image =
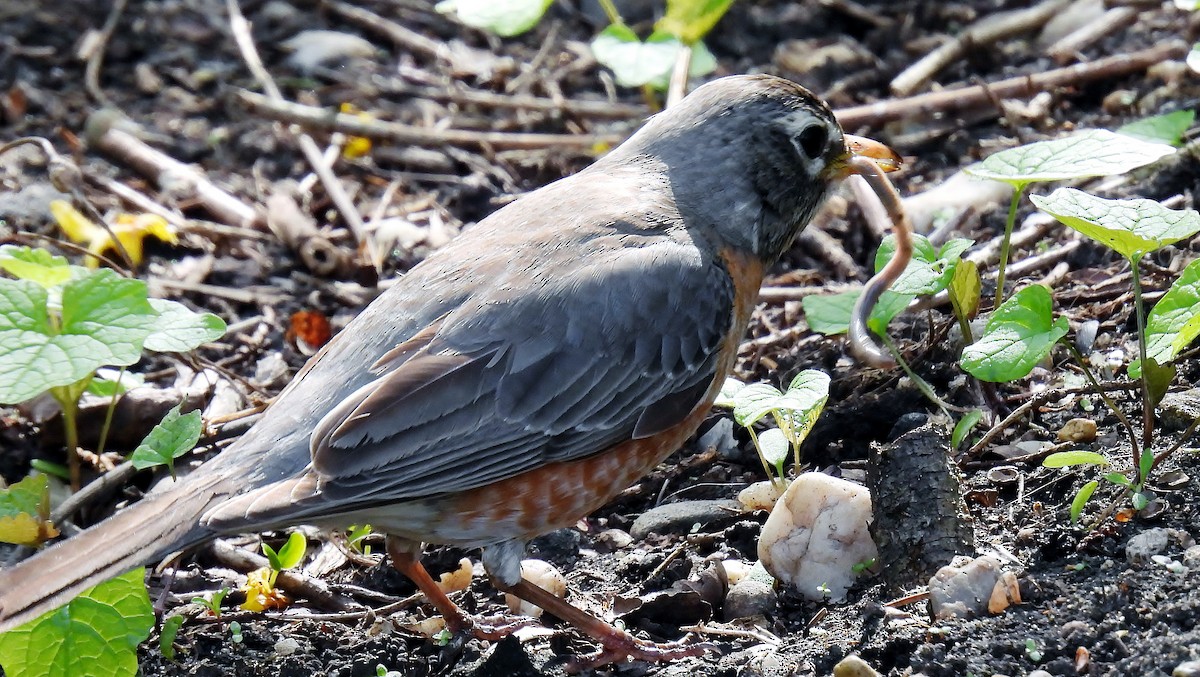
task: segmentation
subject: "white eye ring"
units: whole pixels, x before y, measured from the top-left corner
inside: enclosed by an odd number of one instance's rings
[[[793,140],[793,144],[807,159],[814,160],[821,158],[827,150],[830,136],[828,129],[819,123],[813,123],[804,128]]]

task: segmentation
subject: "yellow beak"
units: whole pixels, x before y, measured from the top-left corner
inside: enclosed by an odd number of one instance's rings
[[[830,178],[843,178],[849,174],[848,167],[844,161],[853,156],[858,156],[870,158],[885,172],[892,172],[898,170],[902,165],[902,158],[894,151],[886,145],[868,138],[846,134],[844,138],[846,149],[843,161],[832,164],[827,168]]]

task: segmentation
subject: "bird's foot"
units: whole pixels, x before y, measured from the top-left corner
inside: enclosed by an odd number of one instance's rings
[[[565,668],[569,673],[576,673],[605,665],[624,662],[630,659],[654,662],[673,661],[681,658],[701,656],[708,651],[718,651],[714,644],[704,642],[691,643],[686,636],[683,640],[665,643],[658,643],[640,639],[624,631],[614,627],[612,633],[608,633],[603,637],[593,637],[601,643],[601,649],[593,653],[573,657],[566,663]]]
[[[516,619],[501,617],[476,618],[460,612],[456,617],[446,616],[447,628],[456,635],[472,636],[478,639],[490,642],[498,641],[523,628],[541,624],[538,620],[530,617],[520,617]]]

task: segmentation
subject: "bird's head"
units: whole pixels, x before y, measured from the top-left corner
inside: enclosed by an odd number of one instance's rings
[[[671,186],[681,204],[701,206],[705,213],[684,216],[705,219],[729,243],[750,249],[768,262],[778,257],[811,218],[832,184],[849,174],[848,160],[856,154],[874,158],[887,170],[898,168],[901,158],[881,143],[844,134],[828,106],[805,88],[783,78],[766,75],[728,76],[701,86],[670,109],[657,115],[617,153],[646,155],[665,163]]]

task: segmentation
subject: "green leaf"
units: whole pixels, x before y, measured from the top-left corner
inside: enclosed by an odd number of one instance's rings
[[[91,677],[133,677],[138,671],[136,647],[149,636],[155,618],[144,584],[144,568],[139,568],[92,588],[67,604],[9,632],[0,634],[0,663],[8,677],[77,677],[83,673]]]
[[[964,169],[967,173],[978,177],[1005,182],[1019,188],[1033,182],[1104,176],[1123,173],[1151,163],[1174,152],[1174,148],[1164,144],[1149,143],[1105,130],[1086,130],[1061,139],[1030,144],[994,153],[983,162]]]
[[[1132,488],[1132,483],[1124,473],[1115,472],[1104,474],[1103,478],[1112,483],[1122,487],[1128,488]]]
[[[279,570],[286,570],[294,567],[302,561],[306,551],[307,541],[303,534],[298,531],[293,531],[286,542],[278,551],[278,558]]]
[[[746,384],[733,377],[727,377],[715,401],[713,406],[732,408],[735,406],[737,393],[747,386]]]
[[[733,0],[667,0],[667,9],[665,14],[655,25],[656,30],[666,32],[687,44],[695,43],[707,35],[732,4]]]
[[[177,302],[159,299],[149,299],[150,305],[160,314],[154,330],[146,339],[144,345],[144,349],[159,352],[187,352],[205,343],[221,338],[226,330],[226,323],[219,317],[210,313],[198,313]]]
[[[592,52],[598,62],[613,70],[618,85],[636,87],[668,79],[683,45],[678,39],[665,34],[653,36],[645,42],[640,41],[635,33],[628,26],[614,24],[602,31],[591,43]]]
[[[1139,458],[1139,484],[1144,485],[1153,467],[1154,459],[1155,456],[1152,450],[1147,448],[1143,450]]]
[[[1145,509],[1149,504],[1151,499],[1149,495],[1144,492],[1139,491],[1133,493],[1131,497],[1131,503],[1134,509],[1139,511]]]
[[[1171,363],[1200,333],[1200,258],[1188,265],[1166,293],[1155,305],[1147,315],[1146,330],[1147,355],[1161,364]]]
[[[834,335],[847,332],[854,305],[862,291],[851,291],[828,295],[810,295],[802,298],[802,305],[806,322],[812,330],[825,335]]]
[[[197,410],[184,414],[180,414],[182,403],[172,408],[134,451],[130,458],[135,468],[142,469],[165,464],[173,475],[173,465],[175,460],[189,451],[196,445],[202,433],[201,413]]]
[[[1083,509],[1090,498],[1098,486],[1098,481],[1092,480],[1085,484],[1076,495],[1073,500],[1070,509],[1070,517],[1072,524],[1078,523],[1080,517]]]
[[[1098,465],[1103,466],[1109,464],[1109,460],[1103,455],[1095,452],[1076,450],[1078,451],[1059,452],[1051,454],[1044,459],[1043,466],[1049,468],[1058,468],[1082,465]]]
[[[757,436],[759,450],[765,460],[771,465],[777,467],[786,460],[790,450],[790,444],[784,432],[777,428],[769,428]]]
[[[977,314],[981,296],[981,278],[976,264],[969,260],[961,260],[955,268],[951,281],[947,288],[950,299],[958,314],[968,320],[974,318]]]
[[[822,412],[828,400],[830,377],[823,372],[809,369],[801,371],[790,383],[787,390],[780,399],[776,411],[786,415],[790,423],[791,439],[792,443],[797,446],[805,439]]]
[[[44,249],[34,249],[26,246],[4,245],[0,247],[0,268],[17,278],[32,281],[47,289],[61,286],[72,278],[72,269],[64,257],[53,255]]]
[[[1150,199],[1112,200],[1096,197],[1075,189],[1061,188],[1046,196],[1030,195],[1031,199],[1037,207],[1078,232],[1109,247],[1131,261],[1135,261],[1143,255],[1200,232],[1200,213],[1194,210],[1171,210]]]
[[[950,282],[963,253],[975,242],[971,239],[957,238],[948,242],[938,251],[924,235],[913,234],[913,256],[905,270],[888,289],[896,294],[931,295],[942,291]],[[877,252],[875,260],[875,269],[877,274],[895,254],[896,243],[894,235],[888,235],[883,240]]]
[[[176,651],[174,645],[178,632],[184,621],[184,616],[176,614],[168,617],[163,621],[160,633],[159,642],[159,647],[160,651],[165,658],[169,660],[174,661],[176,657]]]
[[[734,420],[743,427],[749,427],[774,410],[778,404],[782,394],[779,390],[766,383],[756,383],[747,385],[736,394],[734,409]]]
[[[88,383],[87,392],[102,397],[111,397],[119,395],[144,385],[145,379],[143,375],[122,370],[115,370],[104,368],[97,370],[95,375]]]
[[[0,542],[29,546],[36,546],[59,534],[49,520],[49,492],[47,476],[43,474],[29,476],[0,491]]]
[[[964,349],[960,362],[964,369],[981,380],[993,382],[1007,382],[1026,376],[1037,363],[1049,354],[1058,340],[1068,332],[1068,320],[1063,317],[1054,319],[1052,315],[1052,300],[1049,291],[1040,285],[1033,285],[1019,291],[1004,302],[987,323],[983,336],[973,344]]]
[[[972,409],[964,414],[961,419],[957,422],[953,430],[951,442],[952,449],[957,449],[966,436],[983,418],[983,412],[979,409]]]
[[[1150,117],[1135,121],[1122,126],[1116,132],[1131,137],[1147,142],[1171,145],[1175,147],[1182,147],[1184,133],[1190,128],[1195,118],[1195,111],[1189,109]]]
[[[435,5],[436,10],[443,13],[454,13],[461,22],[469,26],[490,31],[504,37],[514,36],[526,32],[538,23],[552,3],[552,0],[446,0]]]
[[[887,327],[894,318],[904,311],[916,296],[912,294],[900,294],[890,291],[884,291],[868,319],[868,327],[875,333],[881,336],[885,335]]]
[[[1145,370],[1145,377],[1148,390],[1146,396],[1150,402],[1151,406],[1157,406],[1166,394],[1176,375],[1176,368],[1172,365],[1160,365],[1154,358],[1149,358],[1139,366]]]

